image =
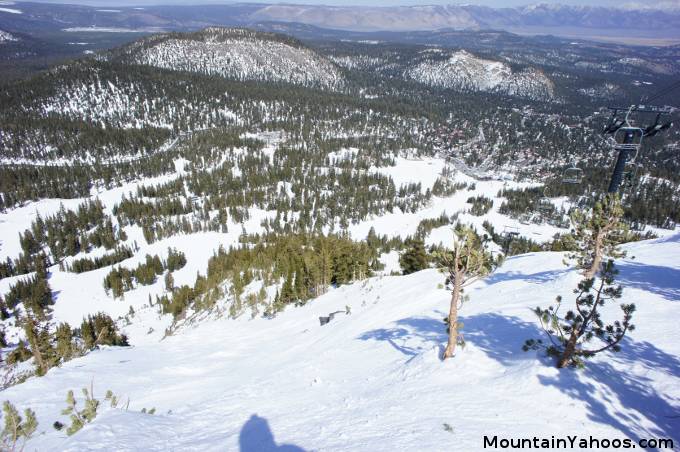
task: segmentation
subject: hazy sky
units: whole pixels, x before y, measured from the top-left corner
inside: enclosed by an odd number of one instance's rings
[[[147,4],[181,4],[194,5],[199,4],[250,3],[275,3],[308,4],[341,5],[394,6],[449,4],[476,4],[495,7],[514,6],[536,3],[555,3],[577,5],[621,6],[627,4],[633,4],[644,7],[673,7],[680,8],[680,0],[625,0],[621,1],[613,0],[510,0],[428,0],[424,1],[410,0],[292,0],[285,1],[267,0],[247,0],[235,1],[213,0],[196,0],[192,1],[182,0],[29,0],[50,3],[61,3],[84,4],[99,6],[104,5],[115,5],[122,6]]]
[[[186,0],[30,0],[51,3],[63,3],[84,4],[96,6],[129,6],[163,4],[183,4],[192,5],[201,4],[248,3],[276,3],[309,4],[340,5],[346,6],[353,5],[378,6],[400,6],[446,4],[475,4],[496,7],[509,7],[537,3],[555,3],[575,5],[630,6],[661,8],[671,7],[680,9],[680,0],[570,0],[457,0],[428,0],[424,1],[410,0],[292,0],[285,1],[267,0],[247,0],[235,1],[213,0],[196,0],[192,1]]]

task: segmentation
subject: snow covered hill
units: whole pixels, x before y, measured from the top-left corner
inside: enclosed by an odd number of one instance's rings
[[[10,33],[6,32],[7,31],[0,30],[0,44],[12,41],[17,41],[18,39]]]
[[[134,63],[174,70],[196,72],[209,75],[215,75],[243,81],[248,80],[289,83],[311,87],[334,89],[342,87],[344,80],[337,67],[331,62],[294,40],[268,33],[261,33],[241,29],[209,28],[197,33],[160,35],[132,44],[128,50]]]
[[[530,68],[517,72],[512,70],[509,65],[503,62],[480,58],[464,50],[453,53],[445,59],[440,61],[426,60],[406,70],[404,77],[432,86],[462,90],[498,92],[514,96],[546,100],[554,97],[554,83],[540,70]]]
[[[466,347],[445,363],[439,359],[445,336],[444,318],[450,293],[438,287],[444,277],[435,270],[426,270],[407,276],[381,276],[333,290],[301,308],[291,308],[273,319],[213,320],[164,339],[126,348],[104,348],[4,391],[3,397],[22,407],[35,409],[40,423],[39,434],[28,445],[28,450],[207,451],[261,451],[285,444],[291,450],[376,451],[413,450],[481,450],[484,435],[510,438],[578,435],[599,438],[672,438],[680,442],[680,348],[676,320],[680,314],[680,235],[625,246],[632,257],[622,260],[620,280],[625,286],[623,302],[636,302],[635,330],[625,342],[622,353],[596,357],[584,371],[558,370],[544,357],[520,350],[524,340],[542,335],[530,307],[549,305],[557,294],[569,298],[579,276],[564,266],[561,253],[538,253],[513,257],[487,279],[476,283],[467,291],[470,300],[462,309]],[[96,420],[71,437],[52,428],[54,420],[67,421],[61,414],[67,390],[90,386],[101,399],[108,388],[121,397],[123,408],[102,407]],[[328,325],[320,327],[318,317],[344,309],[349,305],[351,315],[340,314]],[[153,416],[140,412],[155,407]],[[613,305],[604,317],[618,309]]]

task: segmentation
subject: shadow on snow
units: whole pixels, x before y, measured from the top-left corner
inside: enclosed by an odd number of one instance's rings
[[[239,448],[240,452],[305,452],[304,449],[294,445],[285,444],[281,445],[277,445],[270,427],[267,420],[254,414],[250,418],[243,426],[239,435]]]
[[[570,272],[570,267],[558,270],[553,270],[537,272],[532,274],[528,274],[516,271],[510,271],[502,272],[496,271],[483,280],[489,285],[495,284],[500,282],[513,281],[523,281],[531,283],[540,284],[553,281]]]
[[[625,288],[630,287],[636,288],[660,295],[670,301],[680,301],[680,270],[672,267],[649,265],[633,262],[626,262],[618,265],[620,273],[617,279],[620,284]]]
[[[571,397],[586,404],[589,417],[592,421],[609,425],[634,439],[652,437],[673,439],[676,444],[680,442],[680,400],[662,395],[653,387],[654,383],[647,375],[646,369],[664,373],[671,378],[680,378],[680,359],[661,350],[648,342],[637,342],[627,338],[622,345],[622,351],[601,356],[598,360],[587,362],[585,370],[562,369],[555,377],[539,375],[539,381],[545,386],[554,386]],[[486,313],[462,318],[464,339],[491,357],[506,366],[518,361],[536,359],[534,353],[524,353],[521,348],[527,338],[544,338],[544,334],[537,324],[524,321],[516,317],[508,317],[493,313]],[[446,342],[447,336],[442,313],[441,318],[421,317],[404,318],[394,323],[394,327],[378,329],[365,332],[357,339],[384,341],[410,359],[417,355]],[[634,366],[647,368],[633,375],[622,370]],[[548,365],[554,365],[554,361],[547,359],[541,360]],[[643,427],[645,417],[651,424],[647,428]]]
[[[508,364],[513,361],[531,359],[531,357],[520,350],[524,342],[528,338],[540,337],[541,332],[536,325],[521,320],[515,317],[508,317],[492,313],[486,313],[459,319],[463,324],[462,332],[467,342],[476,346],[488,355],[504,364]],[[359,336],[359,340],[373,340],[387,342],[394,348],[405,355],[411,357],[428,350],[434,346],[444,344],[447,339],[446,326],[443,321],[445,314],[438,312],[442,318],[422,317],[415,317],[402,319],[395,322],[393,328],[385,328],[368,331]]]
[[[632,340],[626,340],[620,353],[607,355],[608,361],[602,360],[587,363],[584,371],[562,370],[555,377],[539,376],[540,383],[556,387],[573,398],[584,402],[589,411],[588,416],[592,421],[609,425],[619,430],[632,439],[649,438],[671,438],[677,445],[680,441],[680,400],[661,394],[653,387],[654,382],[646,376],[647,372],[632,374],[614,366],[612,363],[623,364],[629,368],[635,365],[644,367],[648,370],[655,370],[666,374],[672,378],[680,378],[680,359],[657,348],[648,342],[636,342]],[[645,418],[651,424],[646,428],[643,424]]]

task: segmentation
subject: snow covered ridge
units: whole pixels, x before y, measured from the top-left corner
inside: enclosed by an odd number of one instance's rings
[[[403,72],[405,77],[431,86],[464,90],[498,92],[515,96],[539,100],[553,99],[555,95],[554,83],[542,71],[531,68],[525,69],[519,72],[514,72],[509,65],[503,62],[483,59],[463,50],[452,53],[448,59],[437,61],[426,60]]]
[[[291,39],[268,33],[259,33],[241,29],[209,28],[198,33],[184,34],[175,33],[162,35],[143,40],[128,47],[128,53],[133,63],[174,70],[195,72],[210,75],[216,75],[241,81],[253,80],[258,81],[290,83],[310,87],[317,87],[334,90],[342,88],[345,82],[337,66],[329,60]]]
[[[18,41],[18,38],[7,32],[2,30],[0,30],[0,43],[3,43],[13,41]]]

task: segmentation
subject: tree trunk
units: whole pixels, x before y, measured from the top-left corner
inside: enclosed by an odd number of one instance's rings
[[[602,255],[603,237],[602,233],[599,233],[595,241],[595,247],[593,261],[590,268],[583,274],[586,279],[591,279],[595,277],[600,268],[602,259]]]
[[[36,337],[34,341],[29,341],[29,346],[31,347],[31,351],[35,361],[36,366],[41,374],[44,374],[47,370],[42,354],[39,348],[38,338]]]
[[[448,319],[449,334],[448,343],[444,353],[443,360],[453,356],[456,348],[458,336],[458,305],[460,297],[461,287],[461,274],[456,273],[454,281],[454,285],[452,293],[450,308]]]
[[[578,336],[577,332],[573,331],[566,345],[563,353],[559,360],[557,367],[559,368],[563,368],[569,365],[575,353]]]

